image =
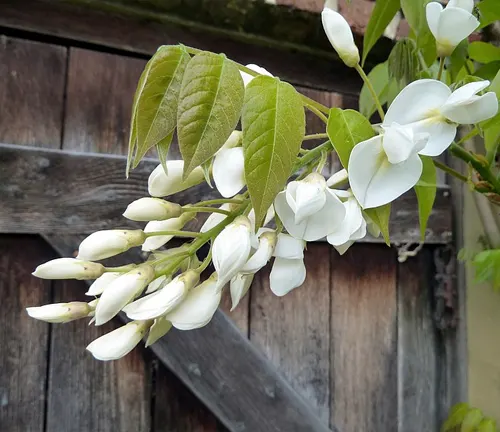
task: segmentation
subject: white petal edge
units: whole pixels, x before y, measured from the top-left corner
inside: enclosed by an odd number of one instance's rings
[[[218,191],[225,198],[230,198],[237,194],[245,185],[244,168],[244,162],[243,147],[235,147],[221,152],[215,156],[213,166],[213,178]]]
[[[270,288],[273,293],[278,296],[284,296],[292,290],[300,286],[304,283],[306,275],[306,268],[303,259],[293,259],[293,260],[282,258],[276,258],[273,265],[270,275]]]

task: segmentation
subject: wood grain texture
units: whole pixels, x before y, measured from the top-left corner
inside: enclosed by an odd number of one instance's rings
[[[407,262],[398,264],[398,365],[399,377],[398,404],[399,408],[398,417],[398,431],[438,431],[440,427],[438,412],[439,407],[436,400],[438,393],[437,389],[438,375],[444,371],[438,369],[439,364],[438,351],[438,337],[433,318],[433,307],[432,252],[428,249],[424,249],[414,258],[410,258]]]
[[[304,284],[283,297],[274,296],[269,287],[269,269],[258,274],[251,292],[251,319],[250,338],[282,372],[296,390],[300,394],[314,406],[319,416],[326,424],[329,420],[330,390],[329,380],[330,286],[330,265],[329,254],[330,246],[325,244],[309,244],[305,259],[308,276]]]
[[[209,51],[226,53],[230,58],[242,64],[254,63],[257,58],[260,65],[289,82],[315,88],[352,94],[359,94],[362,83],[358,76],[341,63],[335,60],[335,55],[322,31],[318,15],[312,17],[314,25],[304,27],[305,19],[297,18],[302,25],[301,32],[294,32],[295,35],[310,35],[321,42],[322,49],[315,51],[306,43],[312,39],[305,39],[305,49],[301,49],[299,44],[292,49],[283,47],[283,43],[275,38],[260,39],[254,36],[247,38],[237,33],[217,34],[203,29],[191,28],[173,23],[154,19],[150,16],[104,12],[92,8],[91,2],[85,7],[58,1],[23,0],[22,5],[16,0],[4,0],[0,6],[0,25],[9,28],[20,29],[118,49],[140,54],[152,55],[160,45],[181,43]],[[289,40],[292,35],[287,24],[287,28],[281,31],[285,40]],[[384,57],[390,50],[389,41],[383,41],[384,49]],[[273,30],[273,26],[267,24],[267,28]]]
[[[0,36],[0,104],[2,111],[0,118],[0,141],[25,145],[35,145],[41,147],[59,148],[63,107],[64,84],[66,69],[66,48],[60,46],[45,44]]]
[[[220,306],[219,306],[222,311],[229,317],[246,337],[250,336],[249,335],[250,305],[250,300],[251,294],[249,294],[252,288],[251,286],[249,293],[245,297],[241,299],[237,307],[231,312],[232,303],[229,290],[228,289],[224,290]]]
[[[124,176],[125,158],[119,156],[84,154],[74,154],[16,147],[0,144],[0,162],[2,166],[0,173],[0,191],[3,201],[0,211],[0,232],[17,232],[32,233],[47,232],[70,233],[88,233],[113,227],[139,226],[124,219],[121,215],[130,202],[147,194],[147,178],[157,162],[152,160],[144,160],[127,181]],[[420,242],[416,196],[411,192],[394,201],[390,227],[392,242]],[[426,239],[428,243],[447,243],[451,241],[451,198],[448,188],[439,188],[437,194],[436,202],[428,224],[428,234]],[[169,200],[183,204],[219,197],[217,191],[204,184],[171,196]],[[198,229],[203,222],[201,214],[188,228]],[[381,242],[381,238],[375,239],[367,237],[364,242]]]
[[[215,416],[232,432],[254,431],[313,432],[329,432],[328,427],[320,421],[307,402],[295,392],[270,362],[248,340],[223,312],[217,311],[209,325],[193,331],[172,331],[151,347],[152,351]],[[81,237],[72,235],[45,235],[44,238],[63,256],[70,256],[77,247]],[[122,263],[139,261],[141,255],[131,251],[120,256]]]
[[[42,261],[55,255],[40,237],[2,235],[0,239],[0,314],[1,318],[0,333],[0,428],[1,432],[44,432],[44,411],[46,396],[47,351],[49,339],[49,324],[31,319],[24,308],[50,303],[51,289],[51,282],[34,278],[30,273]]]
[[[75,48],[71,48],[70,53],[66,102],[65,131],[63,143],[63,148],[74,151],[84,151],[113,154],[126,154],[127,150],[133,97],[139,77],[146,63],[144,60]]]
[[[150,430],[150,410],[151,386],[147,360],[144,347],[137,349],[129,355],[117,361],[105,362],[95,360],[90,353],[85,351],[85,347],[94,339],[120,326],[120,322],[114,321],[99,327],[89,326],[87,320],[80,320],[62,325],[54,325],[52,329],[47,412],[47,432],[76,432],[87,431],[112,432],[117,430],[127,432],[146,432]],[[89,301],[89,297],[84,295],[88,285],[81,281],[56,281],[54,289],[54,302],[81,301]]]
[[[344,256],[340,257],[332,250],[331,271],[331,395],[332,399],[331,419],[341,431],[371,432],[394,432],[398,431],[397,358],[397,313],[396,290],[396,259],[394,251],[379,245],[353,245]]]

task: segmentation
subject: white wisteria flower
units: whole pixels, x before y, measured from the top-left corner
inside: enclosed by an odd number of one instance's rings
[[[361,208],[355,197],[351,196],[344,203],[346,210],[346,215],[343,223],[336,232],[330,233],[327,237],[327,241],[335,247],[335,248],[341,255],[345,253],[354,241],[362,239],[366,236],[367,228],[367,223],[363,216]]]
[[[305,246],[305,242],[284,233],[279,234],[274,254],[275,258],[270,275],[270,288],[273,293],[278,296],[284,296],[292,290],[302,285],[306,276],[306,268],[304,262],[304,255],[303,250]]]
[[[190,330],[202,327],[209,323],[218,308],[221,298],[222,291],[217,288],[217,274],[213,273],[207,280],[190,290],[184,300],[175,308],[164,317],[169,320],[176,329],[183,330]]]
[[[146,221],[165,220],[178,217],[182,214],[182,208],[179,204],[173,203],[158,198],[144,197],[130,203],[122,216],[134,221]]]
[[[242,147],[235,147],[233,148],[223,149],[222,151],[218,152],[214,159],[213,166],[213,178],[218,191],[225,198],[230,198],[236,195],[245,186],[244,165],[244,153]]]
[[[152,281],[148,286],[145,292],[145,294],[150,294],[157,291],[162,288],[166,285],[171,282],[172,279],[166,275],[162,275]]]
[[[116,360],[128,354],[141,340],[152,325],[152,321],[133,321],[100,337],[89,344],[87,348],[96,359],[105,361]]]
[[[200,167],[195,168],[188,176],[187,178],[183,180],[184,160],[171,160],[166,162],[168,174],[167,174],[160,163],[151,174],[148,180],[148,186],[149,194],[154,197],[164,197],[187,189],[200,183],[204,180],[204,176],[203,169]]]
[[[106,272],[101,276],[94,281],[85,294],[89,296],[97,296],[101,295],[108,286],[115,280],[123,274],[120,272]]]
[[[247,64],[246,67],[260,74],[261,75],[270,76],[274,76],[264,68],[255,64]],[[243,80],[245,87],[253,80],[254,76],[250,75],[250,74],[243,71],[240,71],[241,76]]]
[[[29,316],[36,319],[51,323],[66,323],[75,320],[91,316],[94,310],[93,305],[85,302],[80,302],[74,301],[76,302],[48,304],[43,306],[25,308]]]
[[[247,274],[239,273],[231,279],[230,284],[230,292],[232,304],[231,311],[233,311],[237,306],[242,298],[245,296],[249,289],[254,278],[254,274]]]
[[[38,266],[32,274],[37,277],[43,279],[76,279],[80,280],[95,279],[99,277],[104,273],[105,269],[102,264],[71,258],[59,258],[47,262]]]
[[[147,319],[154,319],[164,315],[171,311],[183,301],[188,293],[199,281],[199,273],[193,270],[189,270],[176,277],[169,283],[160,290],[145,296],[124,307],[123,310],[129,318],[142,320]]]
[[[256,250],[250,257],[244,265],[240,270],[240,273],[247,274],[253,274],[257,272],[265,266],[272,256],[277,242],[277,235],[275,231],[271,230],[268,231],[266,230],[259,235],[258,240],[258,246]]]
[[[212,255],[212,260],[215,268],[218,275],[217,288],[220,289],[236,275],[247,261],[249,257],[251,249],[251,224],[248,218],[244,216],[239,216],[233,222],[223,229],[213,242]]]
[[[353,33],[348,23],[342,15],[329,7],[329,1],[327,1],[321,15],[324,30],[330,42],[342,60],[347,66],[352,67],[356,66],[360,61],[359,50],[354,42]]]
[[[422,173],[423,165],[418,153],[424,148],[428,139],[428,135],[424,133],[415,134],[411,127],[402,127],[394,123],[391,127],[385,128],[384,133],[357,144],[352,150],[348,166],[349,180],[352,191],[357,200],[363,208],[371,208],[380,206],[391,202],[413,187],[418,181]]]
[[[101,325],[109,321],[116,315],[129,303],[136,297],[141,294],[148,284],[153,280],[155,275],[153,267],[148,264],[141,264],[134,269],[124,274],[115,280],[105,289],[100,298],[95,311],[95,321],[96,325]]]
[[[161,221],[151,221],[146,224],[144,231],[147,234],[155,232],[168,231],[174,231],[181,230],[184,226],[184,225],[195,217],[196,213],[192,212],[193,213],[184,213],[178,217]],[[142,251],[152,251],[160,248],[170,241],[175,236],[171,235],[159,235],[157,236],[151,236],[145,239],[142,245]]]
[[[382,126],[389,127],[396,123],[403,126],[410,126],[413,130],[414,134],[423,133],[429,134],[429,139],[426,146],[418,153],[429,156],[438,156],[450,146],[456,136],[457,124],[475,124],[495,116],[498,111],[498,101],[495,93],[489,92],[481,96],[476,95],[490,85],[490,81],[480,81],[467,84],[452,92],[447,85],[437,80],[423,79],[412,82],[401,91],[389,107]]]
[[[327,187],[324,177],[317,173],[311,173],[303,180],[290,182],[285,191],[279,193],[274,202],[276,212],[280,218],[289,234],[298,239],[303,239],[307,241],[314,241],[325,237],[337,229],[344,219],[345,215],[345,209],[339,198]]]
[[[95,232],[83,240],[79,247],[77,259],[88,260],[101,260],[124,252],[133,247],[142,245],[146,237],[142,230],[105,230]]]
[[[480,24],[478,20],[472,13],[474,6],[474,0],[450,0],[445,8],[438,2],[435,1],[428,3],[426,7],[426,17],[429,28],[436,40],[437,52],[439,57],[446,57],[451,55],[459,43],[465,39],[477,29]]]
[[[150,329],[148,335],[145,345],[145,347],[148,347],[156,342],[170,331],[172,327],[172,323],[163,317],[158,317],[160,318],[155,319],[153,324]]]

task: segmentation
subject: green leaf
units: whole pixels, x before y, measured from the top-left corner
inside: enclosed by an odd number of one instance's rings
[[[133,161],[137,146],[137,126],[136,119],[137,107],[138,101],[143,90],[148,76],[151,65],[151,59],[146,65],[144,70],[141,75],[139,79],[137,88],[134,96],[132,110],[129,142],[127,159],[126,172],[126,176],[128,179],[131,166]]]
[[[364,210],[364,211],[380,229],[386,244],[389,246],[390,244],[389,224],[391,209],[391,203],[378,207],[372,208]]]
[[[173,138],[173,133],[175,132],[172,132],[156,144],[156,148],[159,160],[166,174],[168,174],[167,164],[166,163],[169,149]]]
[[[415,190],[417,197],[419,213],[419,220],[421,236],[421,240],[424,241],[425,239],[426,230],[428,219],[432,211],[436,195],[436,170],[432,158],[427,156],[421,156],[423,164],[423,170],[419,181],[415,187]]]
[[[484,131],[484,141],[488,160],[493,161],[496,155],[498,147],[500,143],[500,112],[494,117],[493,121],[489,120],[481,125]],[[500,100],[500,72],[498,72],[496,76],[493,80],[488,90],[496,93],[498,99]]]
[[[382,105],[387,103],[387,96],[389,85],[388,65],[386,61],[374,67],[368,75],[368,77]],[[374,101],[368,87],[364,84],[361,90],[359,101],[359,109],[362,115],[363,115],[368,119],[374,114],[377,109]]]
[[[401,0],[401,8],[408,23],[410,27],[414,33],[417,37],[428,31],[428,27],[426,17],[426,10],[425,12],[426,5],[432,0]]]
[[[395,79],[402,84],[406,85],[416,80],[420,71],[420,63],[418,59],[416,46],[414,41],[408,38],[405,38],[398,41],[392,49],[388,59],[388,65],[389,77]]]
[[[375,2],[375,6],[367,26],[363,43],[363,49],[362,64],[364,65],[366,59],[370,51],[381,36],[400,8],[400,0],[385,0],[381,1]]]
[[[499,72],[500,68],[500,61],[494,61],[481,66],[474,73],[475,76],[480,78],[484,80],[493,80],[497,73]]]
[[[375,134],[370,123],[365,117],[355,110],[343,110],[339,108],[332,108],[329,115],[327,127],[327,131],[329,138],[335,149],[343,166],[347,169],[350,154],[355,145],[374,136]]]
[[[450,73],[453,80],[456,80],[456,78],[464,66],[467,60],[469,44],[467,39],[463,39],[455,49],[450,57],[450,64],[447,70]]]
[[[185,179],[192,170],[209,159],[220,149],[236,126],[240,116],[245,92],[243,82],[238,68],[235,63],[227,59],[225,55],[202,52],[191,59],[186,68],[180,92],[177,119],[178,134],[180,151],[185,162],[183,175]]]
[[[492,249],[481,252],[475,256],[472,262],[475,269],[475,282],[491,282],[495,290],[500,289],[500,249]]]
[[[190,57],[183,46],[161,46],[150,61],[147,78],[137,102],[136,115],[137,141],[137,151],[134,161],[135,168],[147,151],[172,134],[176,126],[178,101],[183,76]]]
[[[471,59],[480,63],[488,63],[500,60],[500,48],[497,47],[489,43],[478,41],[472,42],[469,46],[468,52]]]
[[[465,403],[459,403],[452,407],[450,411],[449,415],[442,427],[442,432],[450,432],[456,429],[456,427],[461,425],[465,417],[470,409],[469,405]]]
[[[461,427],[460,432],[475,432],[477,427],[480,423],[483,418],[483,415],[480,409],[471,409],[467,414],[464,419]]]
[[[480,28],[483,28],[490,24],[494,23],[495,21],[500,20],[500,2],[497,0],[484,0],[476,5],[476,7],[480,14],[480,24],[481,22]]]
[[[256,229],[260,226],[275,197],[285,186],[297,157],[305,132],[305,113],[301,97],[291,85],[276,78],[265,76],[260,76],[253,79],[247,87],[245,93],[245,102],[242,115],[243,144],[245,159],[245,177],[256,217]]]
[[[488,418],[484,418],[477,427],[477,432],[497,432],[496,422],[492,419]]]

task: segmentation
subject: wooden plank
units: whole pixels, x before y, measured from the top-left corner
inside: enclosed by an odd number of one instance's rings
[[[25,312],[26,307],[49,303],[51,299],[51,283],[33,278],[30,274],[39,262],[53,257],[53,252],[36,236],[0,236],[0,396],[0,430],[7,432],[43,431],[47,381],[47,360],[50,328],[48,324],[31,319]],[[3,110],[0,119],[0,140],[20,144],[59,148],[61,134],[66,51],[63,47],[26,41],[2,36],[0,42],[0,104]],[[12,193],[20,193],[19,185]]]
[[[330,360],[329,356],[330,350],[330,244],[310,244],[305,257],[307,277],[303,286],[292,291],[284,297],[276,297],[269,288],[269,270],[259,273],[251,292],[251,319],[250,338],[282,372],[299,394],[311,403],[320,417],[327,424],[329,420],[330,390],[329,376]]]
[[[0,431],[5,432],[44,432],[44,414],[46,385],[47,351],[49,336],[49,324],[31,319],[25,311],[26,307],[50,303],[51,282],[33,278],[30,273],[43,259],[50,259],[53,252],[39,237],[3,235],[0,238],[0,353]]]
[[[295,392],[257,348],[250,343],[225,314],[219,311],[214,316],[210,324],[200,329],[186,332],[172,331],[150,348],[161,362],[169,368],[231,432],[254,431],[299,432],[307,431],[316,432],[326,432],[330,430],[317,418],[316,414],[304,400]],[[73,235],[44,235],[45,239],[63,256],[70,256],[79,244],[80,237]],[[122,255],[123,262],[132,262],[142,259],[139,253],[133,251]]]
[[[397,314],[396,291],[396,259],[394,251],[379,245],[355,245],[342,257],[332,252],[331,273],[331,395],[332,399],[331,418],[341,431],[372,432],[396,432],[398,426],[397,363]]]
[[[0,210],[0,232],[17,232],[32,233],[47,232],[70,233],[90,233],[97,230],[120,226],[138,227],[120,216],[131,201],[147,195],[147,178],[157,162],[152,160],[146,160],[133,172],[128,180],[124,176],[125,158],[118,156],[58,152],[17,147],[0,144],[0,162],[2,166],[0,173],[0,191],[3,201]],[[412,242],[419,243],[420,239],[416,198],[413,193],[409,193],[394,202],[391,218],[391,238],[393,242]],[[450,204],[451,198],[448,188],[439,188],[434,209],[429,220],[427,243],[450,243],[452,226]],[[170,196],[170,200],[184,204],[217,197],[217,191],[205,185],[200,185],[195,188]],[[201,217],[189,228],[198,229],[202,221]],[[369,242],[381,242],[381,239],[365,238]]]
[[[399,387],[398,396],[399,402],[398,423],[398,432],[413,431],[438,431],[441,425],[437,413],[440,408],[436,402],[437,392],[438,374],[445,371],[438,370],[438,337],[433,318],[434,300],[432,274],[432,251],[425,247],[415,258],[410,258],[404,263],[398,264],[398,357]]]
[[[304,44],[287,44],[280,36],[260,37],[256,35],[249,35],[236,31],[218,31],[214,26],[204,26],[191,20],[185,22],[174,19],[163,13],[145,13],[133,8],[126,14],[114,12],[112,5],[106,3],[107,11],[100,11],[103,2],[85,1],[85,7],[57,1],[24,0],[21,5],[17,0],[5,0],[0,5],[0,26],[50,35],[74,41],[80,41],[147,55],[153,54],[160,45],[181,43],[202,49],[217,52],[225,52],[230,58],[243,64],[256,62],[287,81],[309,87],[352,94],[359,94],[362,80],[347,67],[335,60],[335,55],[322,31],[319,16],[311,13],[312,21],[305,21],[301,17],[304,12],[296,18],[296,28],[303,27],[301,32],[296,31],[291,34],[288,30],[291,16],[287,15],[280,23],[286,23],[286,28],[281,30],[281,35],[287,35],[284,39],[289,40],[292,34],[304,37]],[[391,42],[385,39],[380,46],[385,58],[390,49]],[[321,47],[317,50],[311,49],[313,39],[319,41]],[[263,28],[272,31],[275,27],[267,24],[260,15],[260,21],[266,23]],[[273,11],[269,20],[275,20]]]

